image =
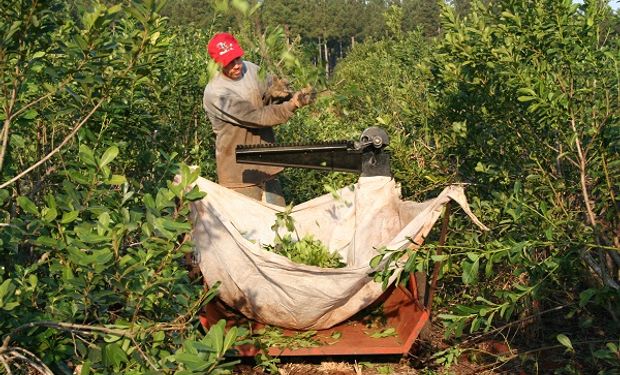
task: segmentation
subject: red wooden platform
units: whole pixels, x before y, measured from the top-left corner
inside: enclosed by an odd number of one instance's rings
[[[352,355],[401,355],[407,353],[429,319],[429,313],[417,300],[417,292],[411,293],[417,287],[410,290],[400,287],[389,288],[381,299],[375,304],[382,303],[382,318],[385,322],[379,327],[369,327],[367,323],[368,319],[362,315],[350,319],[330,329],[318,331],[311,339],[324,344],[316,347],[294,349],[273,347],[269,348],[269,354],[273,356],[317,356]],[[221,303],[212,303],[207,305],[201,317],[204,326],[208,326],[215,323],[220,319],[226,319],[228,326],[250,326],[254,332],[260,329],[265,325],[222,311]],[[255,356],[261,350],[253,345],[246,344],[236,348],[239,357]],[[382,332],[390,328],[394,328],[395,334],[387,337],[377,338],[370,336],[375,333]],[[282,329],[283,335],[295,335],[301,331]]]

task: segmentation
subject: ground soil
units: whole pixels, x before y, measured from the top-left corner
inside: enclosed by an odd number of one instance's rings
[[[438,325],[433,325],[423,339],[418,339],[407,356],[374,356],[352,357],[331,357],[327,358],[313,357],[280,358],[279,370],[281,375],[346,375],[425,374],[452,374],[456,375],[475,374],[479,375],[492,374],[528,374],[513,366],[504,366],[500,369],[495,368],[487,362],[475,363],[465,356],[459,358],[458,362],[445,369],[435,363],[431,357],[436,352],[448,348],[449,344],[444,341],[442,327]],[[254,375],[265,374],[263,370],[254,366],[253,360],[247,359],[237,366],[235,372],[244,375]],[[508,351],[508,347],[503,343],[493,340],[488,340],[477,345],[487,350],[491,353],[499,351]]]

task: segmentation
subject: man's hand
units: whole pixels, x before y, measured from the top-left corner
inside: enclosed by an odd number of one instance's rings
[[[314,102],[316,98],[316,93],[311,86],[307,86],[307,87],[301,90],[296,92],[291,100],[295,105],[298,108],[308,105]]]

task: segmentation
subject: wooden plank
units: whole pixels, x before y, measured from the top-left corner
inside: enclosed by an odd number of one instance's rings
[[[399,288],[392,287],[386,293],[383,299],[383,314],[388,322],[380,328],[369,328],[361,317],[346,321],[330,329],[318,331],[312,339],[326,344],[318,347],[293,349],[272,347],[268,349],[271,356],[323,356],[346,355],[401,355],[408,352],[429,318],[429,312],[423,309],[420,303],[416,302],[411,293]],[[246,326],[250,324],[253,331],[265,328],[263,324],[251,321],[238,315],[231,315],[220,302],[211,302],[207,306],[201,317],[202,324],[213,324],[220,319],[227,319],[227,326]],[[253,356],[260,352],[254,345],[244,345],[236,348],[240,357]],[[391,327],[396,330],[396,335],[380,338],[370,337],[372,333],[382,331]],[[282,329],[283,335],[295,335],[301,331]],[[336,331],[341,335],[337,340],[331,337]]]

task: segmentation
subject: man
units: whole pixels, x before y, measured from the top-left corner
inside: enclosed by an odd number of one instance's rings
[[[284,206],[284,200],[281,187],[276,176],[283,168],[277,167],[236,163],[235,150],[238,145],[274,143],[273,127],[282,124],[292,117],[295,110],[310,103],[310,96],[300,92],[288,96],[286,101],[276,104],[269,104],[273,98],[269,96],[271,79],[264,80],[259,77],[259,66],[242,59],[244,52],[235,38],[229,33],[217,33],[208,44],[208,53],[221,68],[220,72],[211,79],[204,90],[203,105],[216,135],[216,159],[218,183],[255,199]]]

